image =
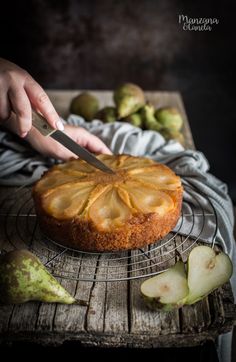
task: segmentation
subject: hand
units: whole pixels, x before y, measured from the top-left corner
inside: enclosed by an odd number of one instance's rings
[[[4,59],[0,58],[0,120],[7,120],[11,114],[12,110],[16,116],[16,122],[12,125],[11,130],[18,134],[18,135],[24,138],[31,128],[32,123],[31,106],[36,110],[42,113],[42,114],[53,128],[63,130],[63,125],[59,118],[59,117],[53,106],[44,90],[41,87],[27,72],[16,65]]]
[[[51,157],[65,161],[69,160],[72,157],[76,157],[76,155],[71,152],[59,143],[50,137],[46,137],[42,136],[40,132],[33,127],[28,134],[26,138],[32,146],[32,147],[45,156]],[[65,125],[65,133],[69,136],[76,142],[90,151],[96,153],[111,154],[111,152],[99,138],[91,134],[83,128],[67,125]]]
[[[64,160],[74,157],[74,155],[58,143],[51,138],[47,138],[41,135],[36,129],[32,127],[32,108],[41,113],[52,127],[56,129],[63,130],[64,126],[46,93],[41,87],[27,72],[16,65],[6,60],[0,58],[0,121],[3,121],[4,126],[20,136],[25,137],[35,149],[44,155]],[[109,149],[103,144],[103,142],[83,129],[67,126],[66,130],[71,137],[76,141],[93,152],[100,153],[111,153]]]

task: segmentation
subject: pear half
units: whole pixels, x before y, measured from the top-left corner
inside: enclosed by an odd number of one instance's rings
[[[184,263],[182,261],[178,261],[175,265],[166,271],[154,277],[150,278],[142,283],[141,288],[141,292],[147,305],[152,309],[166,311],[170,311],[174,309],[182,306],[184,298],[188,295],[188,287]]]
[[[189,293],[187,297],[184,301],[185,304],[192,304],[202,299],[216,289],[225,283],[229,280],[232,274],[233,268],[232,263],[229,257],[225,253],[216,251],[208,246],[198,246],[193,249],[190,253],[188,259],[188,281]]]

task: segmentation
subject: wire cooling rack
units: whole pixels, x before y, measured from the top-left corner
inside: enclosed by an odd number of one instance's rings
[[[183,180],[184,190],[184,200],[180,218],[174,230],[163,239],[147,247],[141,249],[118,252],[98,253],[86,252],[68,248],[59,244],[45,236],[40,230],[31,195],[31,189],[27,187],[21,187],[7,195],[0,203],[0,212],[2,223],[1,227],[6,241],[15,249],[26,248],[35,253],[49,270],[57,277],[81,281],[101,282],[116,281],[121,281],[141,278],[157,274],[174,264],[179,256],[185,260],[194,244],[199,240],[207,240],[213,248],[218,228],[217,215],[213,205],[210,199],[203,195],[192,185],[186,184]]]

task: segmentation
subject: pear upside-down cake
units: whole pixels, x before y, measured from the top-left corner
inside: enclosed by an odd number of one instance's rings
[[[44,233],[52,239],[66,246],[86,251],[110,251],[139,248],[154,242],[169,233],[176,224],[180,214],[183,190],[181,184],[180,178],[166,166],[146,158],[134,157],[127,155],[99,155],[98,158],[115,171],[115,174],[108,174],[94,168],[82,160],[78,159],[55,166],[44,175],[36,184],[33,189],[33,196],[40,226]]]

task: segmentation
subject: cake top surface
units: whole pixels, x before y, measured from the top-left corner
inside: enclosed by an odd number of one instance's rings
[[[96,156],[116,173],[114,174],[107,174],[91,166],[84,161],[79,159],[74,160],[55,166],[42,177],[35,186],[33,192],[40,200],[42,209],[49,215],[60,220],[65,220],[77,218],[91,221],[102,230],[109,230],[113,228],[120,227],[134,215],[156,213],[161,216],[174,208],[175,204],[176,192],[182,190],[181,181],[179,177],[165,165],[157,163],[150,159],[142,157],[135,157],[127,155],[101,155]]]

